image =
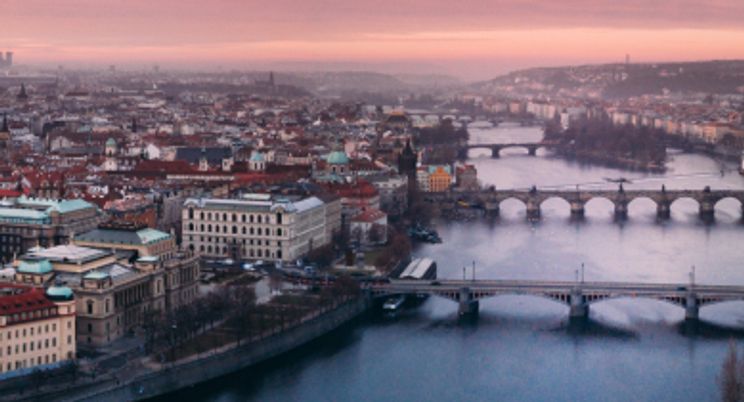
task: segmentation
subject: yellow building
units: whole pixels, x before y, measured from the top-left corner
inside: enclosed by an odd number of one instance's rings
[[[0,282],[0,380],[17,375],[28,374],[35,368],[54,368],[65,362],[75,359],[76,349],[75,329],[76,325],[76,312],[73,294],[69,288],[61,286],[52,286],[45,291],[38,287]]]
[[[442,165],[437,165],[435,166],[429,166],[429,191],[434,192],[441,192],[449,190],[452,182],[452,177],[451,170],[450,166]]]

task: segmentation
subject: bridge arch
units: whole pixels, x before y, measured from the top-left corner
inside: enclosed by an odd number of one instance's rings
[[[697,209],[700,205],[700,201],[693,197],[689,196],[680,196],[670,200],[669,205],[670,203],[670,208],[674,206],[675,204],[679,206],[679,202],[684,203],[690,203],[688,202],[693,201]]]
[[[551,195],[539,201],[539,205],[541,210],[545,209],[544,208],[547,202],[549,207],[550,204],[556,204],[555,200],[559,200],[558,204],[561,204],[565,208],[567,213],[570,212],[571,206],[571,202],[562,196],[556,195]]]
[[[660,297],[641,295],[636,296],[621,294],[623,295],[602,295],[584,294],[585,300],[588,305],[598,304],[606,301],[619,300],[648,300],[666,304],[670,304],[675,306],[685,308],[685,296],[664,297]]]
[[[514,201],[515,200],[522,204],[523,207],[526,208],[528,200],[526,198],[515,196],[509,196],[498,200],[499,206],[499,208],[503,208],[501,207],[506,203],[510,203]]]
[[[724,196],[714,202],[714,213],[718,216],[731,216],[730,220],[737,221],[744,219],[744,201],[738,197],[732,196]]]

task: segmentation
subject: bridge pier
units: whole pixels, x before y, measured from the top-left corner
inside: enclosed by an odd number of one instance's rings
[[[528,200],[526,204],[526,211],[527,219],[530,220],[537,220],[540,218],[541,214],[540,207],[538,203],[532,200]]]
[[[462,317],[465,316],[477,316],[479,309],[479,302],[473,299],[469,288],[465,287],[460,289],[459,298],[458,315]]]
[[[576,289],[571,292],[570,299],[570,306],[569,317],[572,319],[583,319],[588,317],[589,313],[589,306],[585,299],[580,290]]]
[[[528,155],[531,156],[536,156],[537,147],[527,147],[528,149]]]
[[[571,201],[570,205],[570,209],[571,217],[574,218],[583,218],[584,216],[584,203],[580,201],[576,200],[575,201]]]
[[[615,208],[614,215],[616,220],[623,220],[627,219],[628,213],[628,211],[627,202],[615,202]]]
[[[492,147],[491,150],[491,157],[495,159],[500,158],[500,152],[501,148],[499,147]]]
[[[485,204],[484,202],[485,212],[487,217],[496,217],[499,215],[500,211],[499,203],[497,202],[486,202]]]
[[[704,221],[709,222],[714,220],[714,203],[709,201],[700,202],[699,214],[700,218]]]
[[[666,220],[670,219],[671,215],[670,208],[670,203],[666,202],[658,202],[657,205],[657,219],[662,220]]]
[[[685,321],[697,321],[699,318],[699,306],[696,295],[693,293],[688,293],[688,294],[685,300]]]

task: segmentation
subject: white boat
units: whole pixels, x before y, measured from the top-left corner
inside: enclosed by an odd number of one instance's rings
[[[389,298],[383,305],[383,310],[390,312],[398,311],[400,309],[403,304],[405,300],[405,296],[400,295],[402,296],[397,296]]]

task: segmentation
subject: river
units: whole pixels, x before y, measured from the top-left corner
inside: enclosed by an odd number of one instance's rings
[[[577,324],[568,322],[568,307],[547,300],[523,296],[504,296],[482,301],[477,323],[457,323],[457,304],[432,297],[418,309],[405,312],[395,319],[376,318],[354,325],[279,360],[184,392],[181,396],[201,400],[224,401],[574,401],[698,401],[719,399],[717,378],[730,338],[744,346],[744,302],[732,302],[702,307],[700,325],[684,325],[684,309],[663,302],[639,299],[621,299],[592,304],[588,322]],[[502,203],[500,217],[493,221],[437,222],[443,244],[418,246],[414,254],[436,258],[440,277],[459,278],[465,265],[470,277],[473,260],[478,278],[572,280],[583,262],[586,280],[665,282],[687,283],[694,264],[696,283],[744,285],[743,249],[744,235],[739,201],[725,199],[716,206],[716,220],[712,225],[699,222],[695,200],[683,199],[673,203],[671,220],[657,223],[654,203],[643,199],[630,203],[627,222],[613,222],[611,202],[597,199],[587,203],[583,222],[569,220],[569,204],[556,198],[545,201],[540,222],[527,223],[523,204],[513,199]],[[504,149],[499,159],[491,159],[485,150],[470,150],[468,162],[476,166],[481,182],[500,188],[556,187],[617,188],[604,179],[624,177],[632,181],[625,188],[704,188],[744,188],[744,181],[733,164],[720,162],[703,155],[670,152],[667,173],[649,174],[580,164],[556,157],[541,149],[534,158],[521,149]],[[506,125],[495,128],[484,125],[470,127],[472,142],[539,141],[541,129]]]

